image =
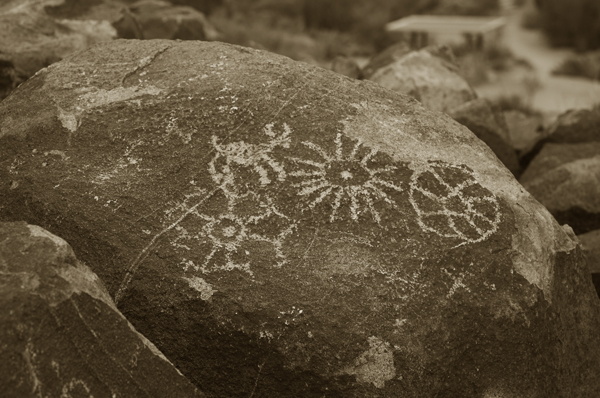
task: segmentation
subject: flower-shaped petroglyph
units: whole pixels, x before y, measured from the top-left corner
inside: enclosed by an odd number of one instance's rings
[[[426,231],[433,232],[443,237],[463,239],[462,244],[480,242],[486,239],[497,231],[501,218],[499,202],[493,194],[478,183],[472,171],[462,166],[436,162],[418,166],[411,178],[410,184],[409,199],[418,216],[417,221],[421,228]]]
[[[272,261],[277,268],[283,266],[287,261],[282,248],[285,238],[294,231],[296,226],[294,222],[280,212],[270,200],[261,199],[257,194],[250,192],[238,196],[230,195],[228,191],[222,190],[227,200],[227,208],[214,215],[196,210],[191,213],[194,217],[193,221],[184,226],[177,226],[177,238],[171,242],[173,247],[190,251],[190,246],[204,246],[206,254],[202,263],[197,265],[191,260],[184,261],[186,268],[192,267],[197,271],[208,273],[219,271],[231,271],[237,269],[253,275],[251,267],[252,261],[259,254],[253,253],[256,242],[266,242],[271,247]],[[268,254],[260,253],[261,258],[268,258]]]
[[[203,215],[199,216],[207,223],[203,225],[201,234],[209,240],[211,247],[211,251],[206,257],[202,267],[205,272],[211,270],[228,270],[239,269],[247,272],[252,275],[250,267],[251,253],[246,250],[247,244],[252,241],[261,241],[271,244],[275,252],[276,267],[282,267],[287,261],[282,251],[283,239],[292,232],[294,227],[285,216],[272,207],[265,210],[263,214],[257,216],[237,215],[232,213],[224,214],[215,217]],[[274,219],[279,219],[274,222],[283,221],[288,225],[276,234],[267,233],[260,231],[260,225],[268,223]],[[221,265],[214,263],[215,255],[220,252],[224,255],[225,263]]]
[[[370,161],[378,154],[373,148],[360,158],[359,153],[365,151],[360,140],[355,143],[353,149],[345,155],[342,143],[342,134],[338,133],[335,139],[335,151],[332,155],[318,145],[311,142],[302,142],[302,144],[314,152],[320,160],[292,157],[288,158],[301,167],[301,170],[290,172],[289,175],[302,180],[292,185],[299,189],[298,195],[311,198],[307,208],[312,209],[327,199],[332,201],[332,211],[329,217],[330,222],[334,222],[340,215],[340,210],[345,203],[349,202],[349,212],[352,220],[357,221],[360,214],[369,211],[377,224],[382,220],[374,205],[376,200],[382,200],[391,205],[396,205],[383,188],[387,188],[399,192],[404,191],[400,186],[383,179],[385,175],[397,169],[394,165],[387,165],[382,168],[374,168],[369,165]]]
[[[286,173],[282,165],[273,158],[272,152],[276,147],[289,148],[291,131],[290,127],[284,123],[282,132],[278,134],[273,131],[274,124],[269,124],[265,126],[263,133],[270,139],[268,143],[253,144],[242,141],[238,141],[226,144],[221,144],[216,136],[211,137],[216,154],[209,164],[209,171],[215,183],[219,184],[223,190],[235,195],[241,191],[236,182],[236,174],[241,174],[242,169],[249,170],[257,174],[261,186],[266,186],[273,181],[269,174],[274,174],[277,181],[285,181]]]

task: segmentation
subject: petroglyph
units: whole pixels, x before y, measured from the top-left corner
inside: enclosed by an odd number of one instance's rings
[[[417,214],[417,220],[419,225],[424,231],[433,232],[443,237],[462,239],[463,244],[481,242],[497,231],[501,218],[498,201],[495,195],[481,186],[476,180],[473,172],[464,166],[456,165],[440,162],[429,162],[425,164],[411,165],[415,170],[410,182],[409,200]]]
[[[335,150],[333,154],[329,153],[321,147],[311,142],[304,141],[302,144],[317,154],[320,159],[316,161],[310,159],[294,157],[288,158],[295,164],[301,166],[301,170],[290,172],[290,176],[300,181],[291,185],[299,189],[298,195],[310,198],[308,205],[304,210],[311,210],[324,201],[331,200],[332,209],[329,219],[331,223],[341,217],[340,212],[349,201],[349,215],[352,220],[357,221],[361,213],[370,212],[375,222],[380,223],[381,217],[375,206],[375,201],[383,201],[393,206],[394,202],[384,190],[386,188],[400,192],[404,191],[401,187],[382,178],[398,168],[389,164],[382,168],[373,168],[368,164],[377,154],[377,150],[372,149],[365,155],[360,155],[362,144],[360,140],[355,142],[352,150],[345,154],[342,143],[342,134],[338,133],[335,139]]]
[[[283,266],[287,261],[282,249],[284,239],[294,231],[296,224],[276,208],[270,200],[261,198],[253,193],[248,193],[240,197],[229,195],[227,211],[217,215],[205,214],[195,211],[193,215],[203,222],[197,231],[191,233],[185,229],[171,244],[182,247],[181,240],[194,241],[198,244],[208,245],[209,251],[200,266],[189,260],[185,261],[186,269],[190,267],[205,274],[217,271],[229,271],[238,269],[252,275],[251,265],[253,254],[252,243],[259,242],[265,242],[272,246],[274,253],[274,266],[279,267]],[[245,214],[235,209],[241,200],[248,200],[252,202],[257,212],[253,214]]]
[[[273,177],[269,177],[269,169],[278,181],[285,181],[286,177],[286,173],[282,165],[271,156],[272,151],[278,147],[289,148],[291,137],[291,130],[288,125],[283,123],[283,131],[279,135],[273,131],[274,124],[267,124],[262,132],[271,140],[267,143],[257,144],[249,144],[243,141],[239,141],[226,144],[220,144],[216,136],[212,136],[212,142],[216,151],[216,155],[209,164],[209,171],[214,181],[230,194],[235,195],[239,194],[239,186],[236,186],[234,171],[235,172],[242,168],[248,168],[257,173],[261,185],[265,186],[271,183]]]

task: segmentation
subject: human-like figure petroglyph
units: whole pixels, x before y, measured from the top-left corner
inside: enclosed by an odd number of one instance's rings
[[[268,143],[254,144],[250,144],[243,141],[238,141],[226,144],[221,144],[216,136],[212,136],[212,143],[216,151],[216,155],[209,164],[209,171],[214,181],[225,189],[235,195],[236,190],[234,179],[234,173],[236,169],[245,168],[249,168],[258,174],[260,185],[265,186],[271,183],[269,168],[279,182],[286,180],[286,173],[282,165],[273,158],[272,151],[278,147],[289,148],[290,142],[291,129],[285,122],[283,125],[283,131],[279,134],[273,131],[274,123],[266,125],[263,132],[269,139]]]
[[[497,231],[501,218],[499,203],[495,195],[482,187],[477,181],[472,171],[463,166],[449,164],[441,162],[431,162],[417,166],[410,182],[409,200],[417,214],[417,222],[422,229],[449,238],[457,238],[463,240],[462,244],[480,242],[486,239]]]
[[[327,199],[332,200],[332,210],[329,217],[330,223],[343,216],[340,215],[344,202],[349,202],[349,215],[352,220],[357,221],[361,213],[369,211],[376,222],[380,224],[381,218],[374,205],[376,201],[383,201],[391,205],[395,205],[392,199],[384,190],[385,187],[398,192],[404,191],[399,185],[385,180],[383,177],[396,169],[396,166],[388,165],[382,168],[373,168],[368,164],[378,152],[373,148],[365,155],[359,156],[362,144],[360,140],[355,143],[353,148],[350,152],[345,154],[342,145],[342,134],[338,133],[335,139],[335,152],[331,154],[319,146],[311,142],[304,141],[302,144],[316,153],[320,159],[316,161],[310,159],[294,157],[288,158],[295,164],[301,166],[301,170],[293,171],[288,174],[298,182],[291,185],[299,189],[298,195],[308,197],[309,201],[306,210],[311,210]]]

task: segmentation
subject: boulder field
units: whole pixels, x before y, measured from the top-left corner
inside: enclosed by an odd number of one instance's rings
[[[513,177],[484,143],[448,116],[425,108],[415,100],[366,81],[360,81],[266,52],[219,43],[117,40],[75,53],[37,73],[0,104],[0,221],[22,220],[41,226],[69,241],[78,257],[100,277],[126,318],[164,353],[171,362],[209,397],[591,397],[600,395],[600,307],[585,259],[570,227],[562,227]]]

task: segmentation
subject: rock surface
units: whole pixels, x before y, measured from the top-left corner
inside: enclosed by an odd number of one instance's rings
[[[553,214],[559,223],[569,224],[578,235],[596,229],[600,229],[600,142],[591,142],[576,144],[546,144],[541,151],[533,160],[520,178],[521,184],[541,203]]]
[[[476,99],[458,106],[447,113],[458,122],[465,126],[475,134],[480,139],[489,146],[499,159],[513,174],[517,179],[521,172],[521,169],[516,151],[508,142],[510,135],[504,116],[501,111],[493,108],[491,103],[485,99]]]
[[[445,112],[455,108],[464,103],[473,100],[477,97],[476,93],[464,79],[456,73],[457,69],[451,58],[451,54],[444,51],[444,47],[429,47],[422,50],[410,52],[388,64],[375,70],[372,74],[365,72],[365,78],[379,84],[388,89],[412,96],[418,100],[425,106],[431,109]],[[392,53],[392,58],[396,58],[395,53]]]
[[[65,241],[37,226],[16,221],[16,223],[0,223],[0,390],[4,398],[53,397],[203,397],[188,380],[183,377],[152,343],[136,331],[117,309],[98,277],[85,265],[77,260],[71,248]]]
[[[367,81],[360,81],[269,53],[220,43],[151,41],[113,41],[73,55],[39,73],[0,104],[0,220],[26,219],[61,235],[104,282],[127,318],[208,396],[273,397],[502,397],[597,396],[600,392],[599,304],[583,256],[570,230],[561,228],[547,211],[522,188],[486,145],[448,116],[425,108],[416,101]]]

